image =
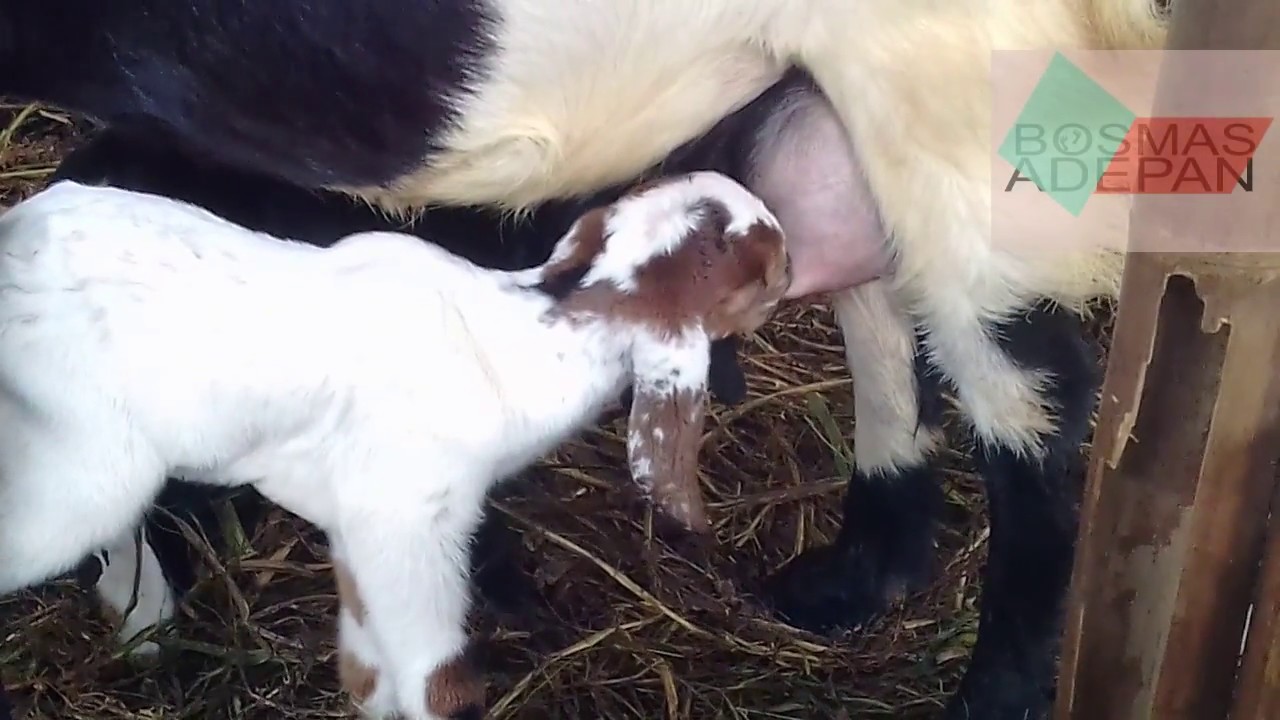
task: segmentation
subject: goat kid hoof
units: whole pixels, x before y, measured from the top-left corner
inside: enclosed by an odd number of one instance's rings
[[[763,581],[764,598],[771,611],[783,621],[799,629],[822,635],[827,635],[859,627],[883,613],[885,609],[922,583],[919,578],[907,580],[876,570],[877,564],[866,552],[830,545],[811,549],[801,554]]]
[[[159,663],[161,658],[162,648],[158,643],[150,640],[145,640],[126,650],[122,653],[122,657],[128,662],[133,665],[147,667],[153,666]],[[120,637],[116,639],[122,648],[131,640],[126,637]]]
[[[137,646],[126,653],[126,657],[132,662],[144,664],[153,664],[158,661],[161,650],[161,646],[153,641],[148,640],[141,643]]]

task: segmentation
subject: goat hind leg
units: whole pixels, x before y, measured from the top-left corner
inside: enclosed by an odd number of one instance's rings
[[[856,626],[881,613],[890,604],[923,587],[929,579],[934,552],[935,529],[942,502],[940,480],[931,464],[933,450],[940,438],[938,390],[916,350],[916,337],[910,316],[901,309],[887,280],[877,280],[835,295],[831,300],[844,338],[847,364],[854,380],[855,408],[854,446],[855,468],[845,493],[843,525],[834,543],[805,551],[767,581],[767,596],[779,614],[790,623],[811,631],[822,632]]]
[[[997,353],[1005,358],[1003,376],[961,389],[961,402],[978,403],[985,411],[972,418],[978,446],[976,461],[986,489],[990,514],[990,536],[987,563],[983,570],[979,636],[966,675],[946,711],[949,719],[1033,720],[1047,716],[1052,703],[1058,646],[1074,550],[1084,466],[1081,448],[1087,438],[1100,375],[1094,355],[1083,339],[1078,318],[1064,310],[1045,306],[974,335],[971,353]],[[1032,425],[1049,429],[1036,431],[1030,443],[1026,418],[1035,416],[1043,412]],[[1035,408],[1014,407],[1032,394],[1040,398]],[[987,365],[1000,364],[994,357]]]

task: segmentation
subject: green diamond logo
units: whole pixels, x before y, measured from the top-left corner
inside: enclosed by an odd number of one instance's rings
[[[1033,182],[1072,215],[1079,216],[1136,117],[1129,109],[1060,53],[1056,53],[1000,147],[998,155],[1014,166],[1018,175]]]

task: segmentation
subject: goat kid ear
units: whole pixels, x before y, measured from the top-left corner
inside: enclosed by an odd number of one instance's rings
[[[643,334],[637,338],[633,352],[633,397],[629,415],[628,456],[632,477],[653,504],[686,529],[698,533],[709,533],[710,527],[697,475],[698,453],[706,416],[710,354],[710,340],[702,330],[671,337]]]
[[[740,405],[746,398],[747,390],[747,381],[738,359],[740,340],[738,336],[732,335],[710,343],[710,360],[708,384],[710,399],[728,406]],[[633,400],[633,387],[627,387],[622,393],[619,403],[622,413],[629,413]]]

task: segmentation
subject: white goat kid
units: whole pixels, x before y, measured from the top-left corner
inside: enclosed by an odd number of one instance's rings
[[[629,450],[634,477],[675,517],[693,529],[707,529],[695,476],[710,341],[759,328],[783,296],[790,278],[782,231],[761,200],[716,173],[696,173],[647,185],[578,219],[545,265],[518,272],[488,271],[407,234],[356,233],[327,250],[246,230],[188,204],[152,195],[61,181],[0,216],[0,472],[0,593],[32,585],[73,567],[85,554],[133,531],[168,475],[214,484],[249,484],[328,533],[341,580],[343,679],[370,717],[433,720],[477,711],[482,687],[460,661],[466,642],[468,543],[490,488],[571,437],[631,385],[634,389]]]

